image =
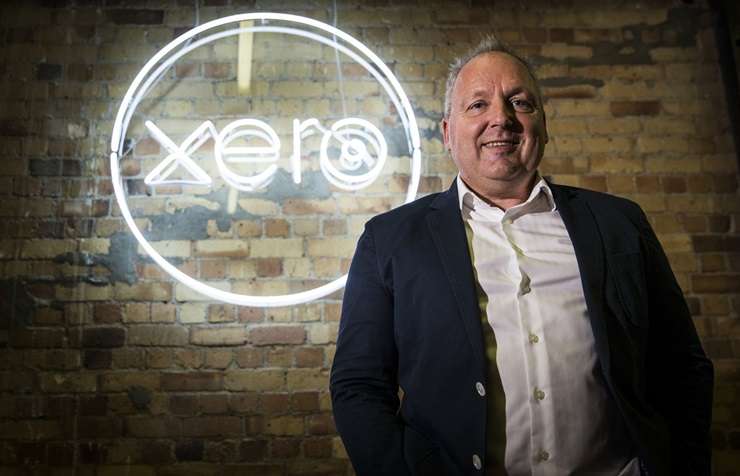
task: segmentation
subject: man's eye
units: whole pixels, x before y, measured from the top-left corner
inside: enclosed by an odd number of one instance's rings
[[[470,111],[471,110],[478,110],[484,107],[485,105],[485,103],[481,101],[478,101],[473,103],[469,106]]]
[[[524,112],[533,112],[534,108],[533,104],[529,101],[524,99],[519,98],[511,99],[511,103],[516,110]]]

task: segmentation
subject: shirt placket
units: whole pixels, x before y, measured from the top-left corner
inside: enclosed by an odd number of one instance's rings
[[[503,232],[514,254],[512,266],[517,271],[514,275],[518,281],[518,289],[515,302],[519,319],[519,334],[518,339],[524,362],[526,381],[529,398],[527,399],[530,417],[530,451],[532,476],[546,475],[548,467],[546,463],[552,456],[547,446],[546,407],[551,405],[548,384],[543,372],[545,342],[542,334],[543,324],[530,279],[531,271],[525,251],[524,235],[517,233],[516,222],[505,215],[502,221]]]

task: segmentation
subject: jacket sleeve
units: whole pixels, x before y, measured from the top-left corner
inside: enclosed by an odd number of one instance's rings
[[[372,231],[369,223],[359,241],[350,269],[345,289],[336,350],[330,378],[330,388],[334,415],[337,428],[358,476],[401,475],[410,474],[403,456],[404,425],[397,415],[399,406],[397,373],[398,355],[394,335],[394,315],[392,291],[382,280]]]
[[[648,385],[649,397],[657,410],[667,421],[671,433],[672,474],[711,475],[711,454],[710,431],[712,407],[714,373],[712,363],[704,353],[683,294],[672,272],[666,256],[644,214],[640,211],[640,226],[646,258],[648,301],[651,326],[648,348]]]

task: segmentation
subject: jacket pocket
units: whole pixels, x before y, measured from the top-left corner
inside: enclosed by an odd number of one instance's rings
[[[648,327],[648,306],[646,281],[642,256],[638,251],[628,253],[621,253],[609,256],[608,263],[611,283],[614,287],[623,312],[631,324],[641,327]]]

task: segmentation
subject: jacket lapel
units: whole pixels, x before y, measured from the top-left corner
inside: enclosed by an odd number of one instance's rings
[[[603,368],[605,375],[609,375],[610,363],[609,347],[604,308],[605,298],[604,293],[605,261],[602,238],[593,212],[578,190],[560,186],[553,184],[549,184],[552,191],[554,200],[573,244],[579,268],[584,293],[595,342],[596,350]]]
[[[456,300],[462,322],[474,353],[480,364],[484,369],[484,355],[480,314],[472,264],[468,249],[466,236],[459,206],[456,181],[447,191],[442,193],[430,204],[431,210],[427,217],[428,226]]]

